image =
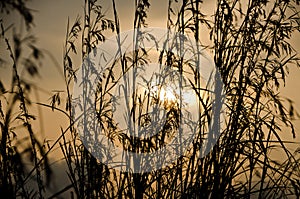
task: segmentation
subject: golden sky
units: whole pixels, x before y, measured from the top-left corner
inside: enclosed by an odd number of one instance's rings
[[[68,17],[72,25],[77,16],[83,16],[83,0],[34,0],[28,3],[28,6],[34,10],[34,26],[31,32],[38,37],[38,46],[50,52],[56,60],[62,72],[62,63],[63,47],[66,31]],[[59,90],[64,90],[65,88],[63,79],[54,62],[46,55],[40,72],[40,77],[34,80],[39,86],[48,91]],[[60,127],[66,127],[67,125],[64,121],[64,116],[43,108],[43,120],[46,137],[51,140],[55,140],[60,133]],[[296,110],[300,110],[300,70],[294,66],[290,66],[290,74],[287,80],[286,86],[280,90],[283,96],[290,97],[295,103]],[[147,21],[149,27],[166,27],[167,1],[159,0],[152,0],[148,16],[149,20]],[[134,1],[130,0],[116,0],[118,12],[121,23],[121,31],[130,30],[133,26]],[[210,16],[214,13],[214,9],[215,1],[205,1],[203,8],[204,13]],[[112,8],[111,1],[107,0],[103,0],[99,2],[103,5],[103,10],[108,16],[112,18]],[[3,67],[0,70],[0,80],[7,80],[12,69]],[[300,52],[300,33],[293,35],[292,42],[295,48]],[[40,93],[40,100],[45,103],[50,103],[49,98],[49,94]],[[297,140],[300,141],[300,120],[295,121],[297,137]],[[6,57],[5,50],[3,43],[0,43],[0,53],[1,57]],[[204,41],[209,43],[207,32],[203,31],[200,35]],[[76,67],[80,67],[81,62],[80,55],[74,58]],[[283,132],[283,136],[290,140],[291,136],[288,132]],[[13,14],[9,20],[13,21],[17,20],[17,15]]]

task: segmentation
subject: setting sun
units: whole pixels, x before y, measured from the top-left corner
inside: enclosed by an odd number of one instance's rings
[[[165,88],[167,89],[161,88],[160,93],[160,100],[164,102],[175,102],[177,98],[176,97],[172,91],[171,88],[167,88],[169,87]]]
[[[150,90],[150,95],[155,98],[156,98],[161,102],[166,105],[167,104],[172,104],[176,102],[178,98],[175,96],[177,95],[173,88],[168,86],[152,86],[152,88]]]
[[[0,9],[0,198],[99,198],[103,199],[126,198],[138,199],[195,198],[300,198],[300,92],[300,69],[300,0],[222,0],[212,1],[190,0],[134,0],[77,0],[44,1],[32,0],[1,0]]]

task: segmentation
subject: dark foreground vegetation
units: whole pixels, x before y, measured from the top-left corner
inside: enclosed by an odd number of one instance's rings
[[[289,67],[299,65],[299,59],[289,40],[295,31],[299,31],[300,20],[297,8],[299,0],[249,0],[245,1],[235,0],[218,0],[212,22],[205,15],[205,11],[201,10],[202,1],[190,0],[177,1],[169,0],[166,23],[166,28],[193,37],[199,48],[206,48],[213,52],[213,61],[220,72],[226,98],[224,103],[226,116],[225,123],[221,128],[221,134],[217,143],[209,154],[202,158],[198,157],[202,141],[201,135],[205,132],[205,125],[200,125],[191,149],[174,163],[162,169],[146,173],[122,173],[108,167],[95,159],[84,147],[75,128],[72,107],[72,87],[79,66],[73,63],[72,57],[79,55],[82,59],[103,41],[106,33],[119,34],[122,21],[118,16],[118,2],[111,1],[112,19],[107,18],[103,13],[100,2],[92,0],[85,0],[83,14],[73,22],[68,21],[67,28],[62,65],[66,91],[53,93],[50,104],[31,103],[30,95],[39,88],[22,78],[24,71],[34,78],[38,75],[39,67],[42,57],[47,55],[35,45],[35,37],[28,34],[33,27],[34,16],[24,0],[5,0],[0,2],[1,22],[0,38],[5,45],[0,48],[7,50],[10,57],[0,59],[2,65],[13,72],[12,82],[8,84],[0,81],[0,122],[1,134],[0,157],[0,196],[5,195],[9,198],[45,198],[47,188],[52,179],[53,171],[48,158],[55,147],[59,146],[64,156],[63,160],[67,167],[69,183],[53,194],[51,198],[59,197],[62,193],[75,198],[277,198],[300,197],[300,182],[299,149],[291,152],[287,147],[288,143],[281,139],[282,134],[290,133],[295,137],[299,133],[294,130],[292,121],[298,117],[291,100],[281,97],[278,89],[285,85]],[[61,136],[51,143],[42,142],[32,128],[32,121],[41,119],[30,112],[33,106],[51,109],[68,117],[69,127],[61,130]],[[99,93],[99,121],[108,125],[113,132],[115,125],[109,118],[110,111],[105,84],[113,84],[115,73],[103,77],[102,89]],[[147,13],[151,6],[151,0],[135,0],[135,13],[132,28],[142,28],[147,26]],[[134,67],[136,63],[146,62],[146,52],[141,50],[133,54],[124,56],[118,60],[120,66]],[[179,73],[188,70],[192,63],[185,62],[177,57],[166,53],[161,61],[178,68]],[[152,150],[149,145],[140,144],[131,137],[125,137],[121,134],[116,137],[121,142],[131,143],[132,150]],[[20,33],[17,25],[6,26],[8,18],[14,12],[19,12],[26,29]],[[192,82],[198,99],[202,101],[201,90],[199,71],[194,70]],[[207,124],[210,120],[212,103],[203,104],[205,110],[201,115],[201,124]],[[202,46],[200,28],[208,29],[210,33],[211,46]],[[176,110],[173,110],[173,119],[165,133],[177,128]],[[161,138],[157,138],[160,143],[166,141]],[[280,154],[280,160],[273,155]]]

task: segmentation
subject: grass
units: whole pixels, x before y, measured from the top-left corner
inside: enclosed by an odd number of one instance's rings
[[[30,114],[30,88],[33,87],[21,78],[19,71],[20,66],[25,66],[27,72],[33,76],[37,75],[40,52],[33,44],[33,37],[22,37],[4,26],[2,17],[1,22],[2,31],[1,38],[5,43],[12,62],[7,64],[12,66],[13,76],[10,90],[0,83],[1,97],[0,111],[1,139],[0,165],[1,171],[0,192],[12,198],[44,198],[46,188],[52,172],[47,157],[58,143],[64,156],[63,162],[67,165],[70,183],[51,197],[54,198],[67,191],[74,198],[263,198],[277,198],[300,197],[300,184],[299,149],[294,152],[287,149],[288,143],[281,139],[282,127],[287,127],[292,135],[296,136],[292,120],[299,117],[291,101],[280,96],[279,87],[284,86],[290,65],[299,65],[299,59],[290,42],[291,35],[299,29],[298,1],[270,1],[250,0],[244,3],[238,0],[224,1],[218,0],[213,21],[207,20],[201,9],[202,1],[184,0],[180,2],[169,0],[166,28],[194,38],[197,43],[196,52],[203,48],[213,50],[213,60],[221,75],[212,77],[221,79],[224,85],[223,90],[225,94],[225,125],[216,126],[221,132],[218,142],[206,156],[199,158],[206,129],[210,124],[212,114],[216,111],[213,102],[202,97],[206,88],[201,83],[200,70],[201,66],[181,57],[175,56],[169,52],[160,52],[158,64],[176,68],[178,78],[182,84],[184,74],[191,72],[190,82],[199,101],[200,122],[196,130],[197,134],[190,149],[174,163],[156,171],[141,173],[121,172],[108,167],[94,158],[82,143],[74,122],[72,98],[72,86],[76,78],[77,71],[72,62],[72,56],[81,56],[83,60],[94,48],[105,40],[105,34],[109,31],[119,34],[122,20],[118,16],[117,2],[112,0],[113,19],[107,18],[102,11],[101,6],[98,2],[84,0],[83,18],[78,17],[72,25],[68,22],[63,55],[63,63],[65,86],[64,95],[56,93],[52,96],[50,105],[39,103],[39,105],[68,116],[70,125],[61,131],[61,136],[50,146],[39,142],[36,134],[32,129],[32,120],[36,118]],[[122,56],[108,69],[98,85],[97,101],[98,105],[98,120],[112,137],[132,151],[147,151],[156,150],[162,145],[168,143],[167,135],[182,133],[180,129],[180,106],[168,109],[168,121],[161,132],[156,136],[144,140],[116,132],[118,126],[112,119],[112,88],[117,86],[116,80],[125,79],[129,69],[136,72],[140,65],[146,64],[150,58],[147,49],[138,48],[138,43],[134,52]],[[136,0],[133,28],[142,28],[147,26],[147,14],[152,2],[146,0]],[[30,10],[26,8],[24,1],[4,1],[0,5],[5,11],[14,7],[18,9],[30,30],[32,22]],[[127,106],[127,111],[141,117],[144,110],[138,109],[139,105],[138,101],[145,101],[145,106],[150,107],[151,103],[145,100],[149,95],[129,97],[133,103],[132,110]],[[200,29],[205,27],[210,30],[212,46],[201,46]],[[28,148],[19,147],[18,135],[24,132],[28,135]],[[273,154],[278,152],[285,155],[281,161],[276,161]],[[28,171],[25,164],[26,160],[31,160],[32,168]],[[31,50],[28,58],[22,52],[27,49]],[[198,62],[201,58],[197,52],[194,57]],[[22,130],[16,129],[16,124],[22,124]],[[135,37],[138,42],[141,35],[137,33]],[[29,179],[33,179],[34,185],[28,183]],[[117,37],[118,46],[123,42]],[[14,45],[10,43],[11,33]],[[180,41],[179,46],[184,46],[184,42]],[[130,88],[124,87],[125,94]],[[121,47],[117,53],[122,55]],[[133,116],[129,113],[128,120]]]

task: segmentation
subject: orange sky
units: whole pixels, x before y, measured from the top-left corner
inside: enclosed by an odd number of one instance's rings
[[[34,10],[34,22],[35,26],[31,32],[38,37],[38,46],[51,52],[61,67],[62,63],[62,55],[67,21],[69,16],[71,24],[78,15],[82,15],[83,11],[83,1],[77,0],[52,0],[45,0],[41,1],[37,0],[33,0],[27,5]],[[56,65],[46,56],[40,71],[40,77],[35,80],[39,86],[48,91],[65,89],[64,82],[61,75],[54,65]],[[53,112],[49,110],[43,109],[43,113],[44,129],[46,129],[46,137],[51,140],[55,140],[60,133],[60,127],[66,127],[67,125],[64,121],[64,116]],[[282,95],[290,97],[295,103],[297,110],[300,110],[300,69],[296,69],[294,65],[290,69],[290,76],[288,77],[286,87],[281,89]],[[151,5],[148,17],[150,19],[148,22],[149,27],[166,27],[167,1],[155,0],[157,1],[150,1]],[[122,31],[132,29],[134,1],[130,0],[116,0]],[[207,1],[203,8],[205,14],[211,15],[214,11],[214,1]],[[0,68],[0,80],[6,80],[9,76],[10,68]],[[111,1],[107,0],[101,2],[103,6],[103,10],[109,15],[111,14]],[[300,52],[300,47],[299,32],[291,38],[295,48]],[[45,103],[49,104],[48,98],[51,96],[40,93],[40,100]],[[1,57],[6,57],[4,45],[0,42],[0,53]],[[296,132],[299,136],[300,128],[300,121],[296,121]],[[74,59],[78,68],[80,65],[80,55]],[[202,32],[202,38],[208,42],[208,37],[206,32]],[[292,137],[285,132],[286,139],[290,139]],[[300,135],[297,140],[300,141]]]

